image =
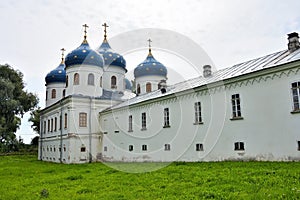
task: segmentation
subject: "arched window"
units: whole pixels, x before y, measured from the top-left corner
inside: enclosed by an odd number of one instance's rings
[[[76,73],[74,75],[74,85],[79,85],[79,75],[80,74]]]
[[[94,85],[94,76],[91,72],[89,75],[88,73],[88,85]]]
[[[151,83],[148,82],[146,85],[146,90],[147,94],[149,92],[151,92]]]
[[[56,90],[54,89],[52,89],[51,93],[51,97],[52,99],[56,98]]]
[[[137,84],[137,94],[140,94],[141,92],[140,88],[140,84]]]
[[[62,93],[62,96],[65,97],[65,88]]]
[[[103,79],[101,75],[100,80],[100,87],[102,87],[102,79]]]
[[[66,87],[68,87],[68,76],[66,76]]]
[[[111,79],[111,87],[112,89],[116,89],[117,87],[116,83],[117,85],[117,78],[114,76],[112,76]]]

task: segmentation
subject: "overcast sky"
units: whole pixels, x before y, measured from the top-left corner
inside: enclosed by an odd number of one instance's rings
[[[26,89],[39,95],[41,108],[44,106],[45,83],[44,79],[47,73],[58,66],[60,59],[60,50],[63,46],[69,52],[79,46],[82,40],[83,32],[82,24],[87,23],[90,27],[88,31],[88,40],[92,48],[96,48],[101,44],[103,37],[103,31],[101,26],[105,21],[110,26],[108,30],[109,37],[113,37],[125,32],[143,28],[166,29],[185,35],[202,47],[212,60],[218,69],[226,67],[287,48],[287,33],[294,32],[300,32],[300,0],[242,0],[191,0],[187,1],[171,0],[160,1],[150,0],[96,0],[92,1],[86,0],[40,0],[7,0],[0,2],[0,22],[1,26],[0,49],[0,64],[7,63],[24,73],[24,80],[26,84]],[[27,119],[22,121],[23,125],[19,133],[28,143],[34,136]],[[126,58],[130,70],[145,59],[145,56]],[[160,56],[158,51],[155,55]],[[152,45],[155,47],[155,40]]]

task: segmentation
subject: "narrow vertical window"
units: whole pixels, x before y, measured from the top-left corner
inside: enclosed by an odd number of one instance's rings
[[[62,126],[62,116],[60,114],[59,121],[59,130],[61,130]]]
[[[300,82],[294,82],[293,84],[292,82],[292,87],[293,103],[293,111],[300,111],[299,101],[300,99]]]
[[[43,132],[45,135],[46,131],[46,121],[44,121]]]
[[[46,100],[48,100],[48,91],[46,91]]]
[[[51,119],[51,132],[53,132],[53,119]]]
[[[133,145],[129,145],[129,151],[133,151]]]
[[[66,112],[64,115],[64,128],[67,128],[67,123],[68,117]]]
[[[147,145],[142,145],[142,151],[147,151]]]
[[[239,94],[235,94],[233,95],[232,96],[232,100],[231,98],[232,106],[232,116],[233,120],[235,118],[242,118],[241,113],[240,97],[240,95]]]
[[[146,91],[147,93],[151,92],[152,88],[151,87],[151,83],[148,82],[146,85]]]
[[[52,89],[51,94],[51,98],[54,99],[56,98],[56,90],[54,89]]]
[[[50,120],[48,120],[48,125],[47,132],[50,132]]]
[[[244,142],[235,142],[234,145],[234,150],[238,151],[245,150],[244,146]]]
[[[111,89],[116,89],[117,87],[117,80],[116,76],[112,76],[111,79]]]
[[[144,113],[146,112],[142,113],[142,129],[140,130],[146,130],[146,113]]]
[[[141,93],[140,84],[137,84],[137,94],[140,94]]]
[[[300,141],[297,141],[298,147],[298,151],[300,151]]]
[[[87,127],[87,113],[79,113],[79,127]]]
[[[57,117],[55,117],[54,120],[54,131],[57,131]]]
[[[128,119],[129,119],[128,124],[128,128],[129,126],[128,131],[128,132],[132,132],[133,130],[133,119],[131,114]]]
[[[203,151],[204,150],[203,145],[202,143],[197,143],[196,146],[196,151]]]
[[[195,102],[194,107],[195,120],[195,124],[200,124],[202,123],[202,119],[201,106],[201,102]]]
[[[73,84],[75,85],[79,85],[79,75],[80,74],[76,73],[74,75],[74,83]]]
[[[164,127],[163,125],[164,128],[169,127],[170,127],[169,112],[169,108],[165,108],[164,111]]]
[[[62,93],[62,96],[64,99],[66,92],[65,88]]]
[[[102,87],[102,79],[103,79],[101,75],[100,80],[100,87]]]
[[[167,151],[170,151],[170,144],[165,144],[165,149],[163,150]]]
[[[69,78],[67,74],[66,79],[66,89],[68,86]]]
[[[107,151],[108,148],[106,147],[108,146],[104,146],[104,151]]]
[[[88,73],[88,85],[94,85],[94,76],[91,72],[89,75]]]

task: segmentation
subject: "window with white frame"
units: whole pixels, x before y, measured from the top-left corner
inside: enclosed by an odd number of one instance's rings
[[[116,76],[112,76],[111,79],[111,89],[116,89],[117,87],[117,80]]]
[[[51,98],[54,99],[56,98],[56,90],[54,89],[52,89],[51,94]]]
[[[170,127],[170,119],[169,112],[169,108],[164,108],[164,127]]]
[[[89,75],[88,73],[88,85],[94,85],[94,74],[90,73]]]
[[[81,112],[80,114],[79,112],[79,127],[87,127],[87,113],[85,113]]]
[[[241,106],[240,101],[241,103],[240,95],[238,94],[233,94],[232,97],[231,101],[232,103],[232,116],[233,120],[235,118],[242,118],[241,111]]]
[[[128,119],[129,120],[128,123],[128,132],[132,132],[133,130],[133,118],[131,114]]]
[[[146,130],[146,113],[144,113],[146,112],[142,113],[142,130]]]
[[[245,142],[235,142],[234,145],[234,150],[237,151],[241,151],[245,150],[244,143]]]
[[[69,123],[67,123],[68,117],[66,112],[64,115],[64,128],[67,128],[67,124]]]
[[[167,151],[170,151],[170,144],[165,144],[165,149],[163,150]]]
[[[197,143],[196,146],[196,151],[203,151],[204,150],[203,145],[202,143]]]
[[[195,102],[194,105],[195,121],[195,124],[199,124],[202,123],[202,119],[201,106],[201,102]]]
[[[74,76],[73,84],[75,85],[79,85],[79,74],[77,73],[75,73]]]
[[[142,145],[142,151],[147,151],[147,145]]]
[[[298,151],[300,151],[300,141],[297,141],[298,147]]]
[[[133,151],[133,145],[129,145],[129,151]]]
[[[293,102],[293,111],[300,111],[299,101],[300,99],[300,82],[295,82],[290,85],[292,85],[292,89],[291,87],[292,90]]]
[[[54,131],[57,131],[57,117],[55,117],[54,120]]]

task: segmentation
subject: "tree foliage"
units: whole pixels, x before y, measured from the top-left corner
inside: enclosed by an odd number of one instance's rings
[[[0,148],[10,151],[15,149],[10,146],[14,146],[17,141],[15,133],[21,124],[21,119],[26,112],[32,110],[36,107],[38,103],[38,99],[36,95],[32,93],[28,92],[24,90],[23,74],[19,71],[13,69],[10,65],[4,64],[6,65],[0,65]]]
[[[27,120],[32,123],[31,127],[35,132],[39,134],[40,130],[40,110],[41,112],[40,108],[36,108],[38,109],[31,111],[30,116],[31,117]]]

